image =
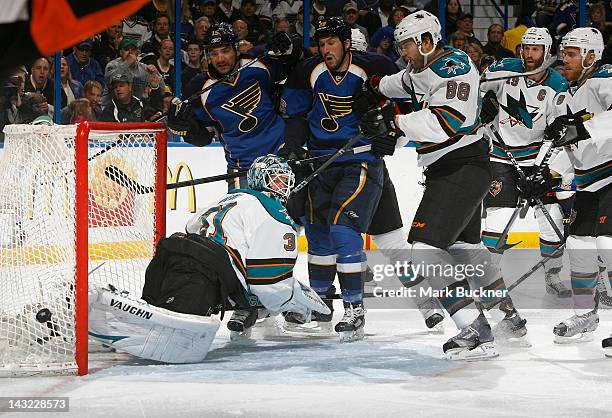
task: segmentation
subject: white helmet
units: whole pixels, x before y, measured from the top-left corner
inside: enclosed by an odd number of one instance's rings
[[[365,52],[368,48],[368,44],[365,35],[358,29],[351,29],[351,48],[357,51]]]
[[[598,29],[587,27],[582,27],[574,29],[566,34],[561,41],[561,49],[568,47],[574,47],[579,48],[583,61],[589,52],[589,51],[593,51],[596,57],[596,61],[601,59],[603,54],[604,44],[602,33]]]
[[[550,57],[550,52],[552,44],[552,38],[547,28],[531,27],[524,33],[521,39],[521,45],[544,45],[544,62],[548,61]]]
[[[411,39],[415,42],[421,54],[427,56],[435,50],[435,45],[442,40],[440,23],[437,17],[426,11],[418,11],[407,16],[398,24],[394,32],[394,37],[397,45],[406,40]],[[426,33],[430,33],[434,44],[434,49],[425,55],[421,49],[422,35]]]

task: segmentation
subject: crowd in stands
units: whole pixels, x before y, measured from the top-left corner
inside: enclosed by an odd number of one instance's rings
[[[174,4],[173,0],[157,0],[148,4],[137,13],[63,52],[61,60],[61,110],[54,109],[54,57],[41,57],[30,63],[24,63],[8,80],[3,80],[0,95],[0,126],[17,123],[28,123],[38,116],[60,112],[62,125],[87,120],[124,122],[161,120],[168,108],[170,100],[176,95],[175,80],[179,77],[183,95],[198,90],[198,86],[190,86],[190,81],[207,71],[207,61],[204,57],[203,42],[211,24],[226,22],[232,25],[238,37],[240,52],[253,55],[264,52],[270,35],[282,31],[302,41],[304,22],[303,2],[298,0],[184,0],[181,18],[181,74],[176,74],[174,62],[176,42]],[[465,11],[469,1],[447,0],[445,26],[447,44],[466,52],[481,70],[496,60],[520,55],[520,38],[529,26],[546,26],[558,43],[563,35],[578,25],[578,1],[543,0],[519,3],[520,14],[514,27],[504,31],[501,18],[489,26],[486,39],[479,39],[474,32],[474,17]],[[394,47],[393,32],[398,23],[408,14],[424,9],[437,14],[438,0],[362,0],[356,1],[312,0],[310,14],[310,34],[314,34],[314,25],[319,17],[339,15],[354,29],[359,30],[365,38],[370,52],[387,55],[401,67],[407,66]],[[612,49],[610,45],[612,30],[612,1],[588,3],[586,24],[597,28],[603,33],[606,46],[603,63],[612,63]],[[318,53],[313,40],[303,52],[305,57]]]

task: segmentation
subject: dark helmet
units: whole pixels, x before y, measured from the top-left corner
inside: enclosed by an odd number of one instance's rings
[[[238,46],[237,47],[238,42],[237,37],[234,31],[232,26],[227,23],[223,22],[214,25],[210,27],[206,34],[203,44],[205,51],[218,46],[230,44],[237,50]]]
[[[341,41],[344,42],[348,39],[351,39],[351,30],[346,24],[342,18],[334,16],[329,18],[323,18],[317,22],[316,28],[314,36],[317,41],[322,38],[333,36],[338,36]]]

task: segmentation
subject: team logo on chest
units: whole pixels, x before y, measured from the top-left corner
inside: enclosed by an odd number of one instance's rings
[[[242,118],[238,126],[239,130],[244,133],[249,132],[257,126],[258,118],[251,114],[261,101],[261,89],[259,83],[256,82],[221,106],[222,108],[239,116]]]
[[[322,128],[329,132],[336,132],[339,128],[339,124],[335,119],[348,115],[352,112],[352,104],[353,100],[352,96],[339,96],[323,93],[318,93],[322,105],[327,117],[321,119],[321,124]]]
[[[509,122],[511,127],[520,124],[530,129],[532,129],[535,122],[542,116],[538,114],[538,106],[527,105],[525,97],[522,91],[520,91],[520,98],[517,100],[509,94],[506,94],[506,98],[507,106],[500,103],[500,107],[509,115],[509,119],[501,120],[500,123],[504,124]]]

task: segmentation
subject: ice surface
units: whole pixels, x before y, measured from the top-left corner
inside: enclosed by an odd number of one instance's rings
[[[255,341],[229,342],[229,332],[222,326],[207,360],[197,365],[165,365],[139,359],[120,353],[93,353],[90,374],[85,377],[40,377],[0,379],[0,396],[69,396],[72,415],[233,417],[238,416],[305,417],[365,416],[369,417],[460,416],[550,416],[565,417],[612,416],[612,360],[603,356],[599,342],[612,331],[612,311],[601,311],[601,322],[593,342],[576,345],[558,346],[552,342],[552,327],[572,313],[566,310],[534,309],[525,311],[532,348],[498,346],[500,357],[494,360],[475,362],[449,362],[444,357],[440,346],[456,332],[453,323],[446,318],[444,334],[428,333],[418,311],[403,309],[370,309],[366,315],[366,340],[350,344],[339,344],[336,337],[286,336],[261,338],[267,331],[261,328],[254,330]],[[530,286],[543,286],[542,273],[517,289],[527,293]],[[305,278],[305,266],[302,259],[298,273]],[[339,300],[336,304],[336,321],[341,316]]]

